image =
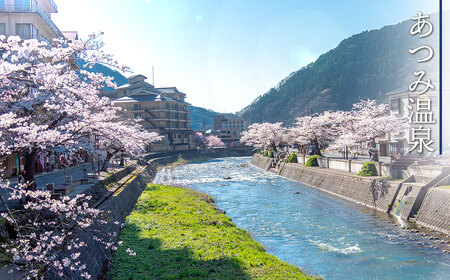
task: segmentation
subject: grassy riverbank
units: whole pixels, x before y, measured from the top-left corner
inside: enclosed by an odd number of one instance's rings
[[[116,253],[113,262],[112,268],[108,275],[111,279],[315,279],[308,276],[297,267],[284,262],[273,256],[266,253],[263,246],[252,239],[248,232],[236,227],[229,217],[216,208],[211,197],[188,189],[156,185],[149,185],[139,199],[131,215],[127,218],[126,225],[121,234],[120,239],[123,243]],[[130,256],[126,251],[127,247],[136,252],[136,256]]]

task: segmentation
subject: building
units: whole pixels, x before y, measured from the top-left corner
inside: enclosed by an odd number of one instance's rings
[[[146,77],[142,75],[135,75],[128,78],[128,83],[117,88],[113,94],[114,104],[125,109],[128,117],[135,118],[143,118],[142,124],[147,130],[159,133],[164,138],[157,143],[151,144],[149,151],[169,151],[188,150],[194,148],[191,126],[190,113],[188,107],[189,103],[185,102],[186,95],[180,91],[175,87],[159,88],[155,88],[150,84],[145,81]]]
[[[49,43],[56,38],[65,38],[64,34],[58,28],[51,19],[51,14],[56,13],[58,10],[54,0],[0,0],[0,35],[11,36],[18,36],[25,40],[28,39],[36,39],[41,41],[45,41]],[[0,168],[5,168],[4,172],[7,177],[16,175],[19,170],[23,170],[23,158],[17,154],[13,154],[0,162]],[[76,32],[69,32],[72,39],[78,38]]]
[[[389,100],[390,108],[390,114],[403,119],[407,120],[412,123],[411,127],[400,133],[390,133],[385,139],[381,139],[379,143],[381,154],[390,155],[407,155],[415,157],[430,155],[435,154],[439,152],[439,90],[430,90],[425,93],[420,95],[410,92],[407,86],[390,92],[386,94]],[[413,143],[419,140],[417,138],[424,138],[425,143],[429,142],[428,138],[434,142],[428,146],[435,151],[431,152],[424,148],[422,153],[418,153],[418,149],[408,152],[413,147]],[[421,126],[423,130],[417,131],[414,136],[414,129],[420,129]]]
[[[242,118],[228,118],[223,115],[215,115],[214,118],[214,130],[220,131],[219,136],[223,142],[229,146],[233,146],[240,145],[240,136],[243,131],[247,130],[248,126],[248,121]]]
[[[8,36],[13,35],[17,35],[24,39],[36,39],[51,42],[55,38],[64,38],[63,34],[53,22],[51,19],[51,14],[57,12],[57,7],[53,0],[0,0],[0,34]]]

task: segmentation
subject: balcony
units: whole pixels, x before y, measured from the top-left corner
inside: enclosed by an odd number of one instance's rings
[[[50,16],[38,5],[36,1],[32,1],[30,5],[8,5],[0,6],[0,12],[15,13],[33,13],[39,15],[39,16],[51,29],[56,35],[58,37],[63,37],[62,33],[50,18]],[[51,1],[55,6],[56,8],[56,6],[53,1]]]
[[[50,3],[53,8],[54,8],[55,12],[57,12],[58,11],[57,6],[53,0],[49,0]]]

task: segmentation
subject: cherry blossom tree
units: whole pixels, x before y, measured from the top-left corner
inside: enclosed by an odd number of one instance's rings
[[[101,49],[103,45],[98,35],[91,35],[86,41],[78,40],[70,42],[55,39],[55,46],[51,47],[45,42],[40,42],[34,39],[22,41],[18,36],[0,36],[0,51],[2,55],[0,63],[0,157],[4,157],[14,153],[19,153],[25,157],[25,172],[24,179],[33,187],[35,173],[33,165],[39,152],[56,149],[68,152],[86,151],[92,152],[96,149],[89,137],[101,131],[103,136],[108,135],[111,141],[113,136],[120,136],[124,134],[118,131],[126,130],[117,119],[120,108],[113,106],[108,98],[99,98],[100,91],[104,86],[115,87],[112,78],[84,70],[77,70],[75,61],[81,61],[85,63],[84,67],[90,67],[95,63],[102,63],[119,67],[110,55],[105,54]],[[115,138],[116,143],[125,143],[120,139]],[[111,122],[115,122],[116,126],[106,125]],[[104,131],[109,127],[109,132]]]
[[[4,198],[0,195],[1,199],[8,211],[1,215],[13,228],[17,236],[6,241],[1,246],[12,258],[11,263],[17,265],[9,270],[10,274],[16,270],[26,273],[26,279],[44,279],[45,270],[53,270],[62,279],[69,279],[63,277],[66,270],[77,272],[81,278],[90,279],[91,275],[87,272],[87,263],[83,263],[80,257],[87,244],[80,240],[79,235],[89,233],[93,236],[93,240],[99,243],[104,249],[113,251],[117,250],[117,246],[121,246],[121,242],[117,242],[118,237],[116,233],[98,232],[98,225],[111,223],[119,227],[119,221],[107,221],[103,211],[91,207],[91,197],[80,194],[72,198],[65,196],[59,199],[52,198],[50,191],[36,191],[26,190],[26,184],[20,184],[14,187],[10,187],[8,182],[0,181],[0,187],[11,191],[10,199],[32,198],[23,206],[27,210],[26,214],[16,215],[8,208]],[[64,247],[66,257],[56,258],[62,247]],[[131,250],[129,255],[136,255]]]
[[[107,152],[105,160],[103,162],[102,171],[107,171],[108,165],[110,161],[117,153],[122,152],[126,153],[134,158],[147,150],[145,149],[154,142],[160,141],[162,138],[158,133],[146,131],[139,123],[140,119],[124,119],[120,116],[117,116],[117,120],[106,123],[103,123],[103,126],[95,131],[96,136],[98,136],[99,144],[100,149]]]
[[[225,145],[223,141],[218,137],[214,135],[213,135],[206,137],[206,147],[224,147]]]
[[[193,136],[193,141],[196,145],[198,147],[204,147],[206,143],[206,137],[202,134],[204,133],[199,132],[195,132]]]
[[[256,123],[249,126],[248,129],[241,134],[240,142],[246,145],[251,146],[258,148],[266,148],[270,147],[276,152],[278,144],[282,141],[285,130],[281,122],[275,123],[265,123]]]
[[[24,206],[27,212],[20,221],[10,210],[2,216],[13,225],[18,238],[10,240],[4,247],[12,256],[14,263],[19,262],[30,272],[29,278],[41,277],[40,270],[42,265],[52,267],[61,273],[63,269],[79,271],[81,277],[89,279],[90,275],[85,271],[86,265],[79,262],[80,249],[86,245],[74,237],[77,232],[88,231],[93,225],[106,222],[100,218],[101,211],[90,208],[90,198],[80,194],[74,198],[64,197],[55,200],[49,191],[38,191],[29,187],[35,185],[33,164],[39,151],[57,150],[71,153],[79,151],[96,152],[98,148],[113,149],[122,149],[130,153],[138,153],[146,143],[155,141],[159,138],[154,134],[143,131],[139,126],[130,121],[121,120],[119,116],[121,109],[112,105],[109,99],[99,97],[100,90],[105,86],[113,87],[112,78],[84,70],[78,70],[75,61],[83,61],[86,67],[90,67],[95,63],[102,63],[119,67],[110,55],[104,53],[101,49],[103,45],[98,35],[91,35],[86,41],[78,40],[69,43],[61,40],[55,40],[55,47],[33,39],[23,41],[18,37],[13,36],[6,38],[3,34],[0,38],[0,135],[0,158],[15,153],[21,153],[25,158],[25,183],[12,187],[0,180],[0,187],[10,191],[11,199],[28,198]],[[70,252],[72,257],[61,260],[56,260],[55,255],[63,244]],[[95,239],[105,245],[106,249],[115,250],[116,244],[94,235]],[[90,138],[98,135],[100,143],[97,148]],[[3,203],[7,207],[5,200],[0,196]],[[123,72],[127,67],[120,67]]]
[[[369,143],[374,150],[373,159],[374,161],[378,161],[378,152],[376,149],[376,144],[375,139],[378,137],[382,137],[390,133],[395,133],[403,131],[408,128],[409,125],[406,119],[400,119],[395,116],[389,114],[389,105],[382,103],[377,105],[375,100],[364,100],[354,104],[351,112],[346,116],[346,120],[342,125],[344,133],[351,133],[355,138],[355,143]]]
[[[303,144],[301,145],[312,143],[315,145],[317,154],[321,156],[321,147],[330,141],[334,140],[338,135],[338,128],[340,124],[343,120],[344,114],[339,111],[326,111],[320,114],[315,114],[310,116],[306,116],[297,118],[296,126],[290,130],[290,137],[292,142]]]
[[[350,132],[342,132],[342,134],[336,139],[332,142],[332,144],[327,147],[327,150],[333,151],[337,151],[343,153],[344,157],[347,158],[349,149],[351,150],[359,147],[361,143],[357,141],[357,137],[354,133]]]

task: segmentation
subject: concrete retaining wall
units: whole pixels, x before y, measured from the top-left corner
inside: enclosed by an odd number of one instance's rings
[[[349,164],[347,160],[330,159],[329,162],[329,168],[345,171],[349,171]],[[321,167],[323,167],[322,165]]]
[[[421,176],[434,177],[438,176],[442,173],[443,169],[442,167],[438,166],[421,166],[413,165],[409,167],[408,166],[407,174],[410,176],[414,175],[417,176]]]
[[[184,159],[211,158],[216,158],[232,156],[242,156],[249,155],[251,151],[247,149],[214,149],[207,151],[192,151],[160,154],[160,155],[153,154],[150,158],[145,168],[119,191],[115,193],[101,204],[98,208],[106,213],[110,222],[106,224],[95,225],[93,229],[96,233],[95,235],[104,240],[109,240],[116,242],[120,234],[120,224],[124,222],[126,218],[131,212],[140,195],[147,185],[155,176],[157,166],[170,164],[176,161],[180,154]],[[108,266],[113,254],[112,250],[106,250],[104,245],[97,241],[93,240],[92,233],[82,233],[78,233],[75,237],[88,245],[84,247],[78,260],[82,263],[87,265],[86,271],[91,275],[91,279],[100,279],[107,270]],[[114,175],[95,186],[95,188],[88,190],[87,194],[99,198],[108,193],[107,185],[124,177],[136,168],[134,166],[124,171]],[[61,278],[54,269],[50,268],[45,273],[45,279],[84,279],[79,276],[77,272],[72,271],[68,268],[64,270],[64,274]],[[57,254],[56,259],[61,260],[67,257],[70,259],[70,252],[65,248]],[[114,224],[113,221],[118,221],[118,224]],[[112,238],[107,234],[113,234]]]
[[[342,171],[351,172],[357,174],[361,169],[361,168],[365,162],[356,160],[337,159],[335,158],[319,157],[318,160],[319,166],[323,168],[327,168],[334,169]],[[376,165],[377,171],[379,176],[386,177],[395,177],[391,170],[391,165],[388,163],[384,163],[380,162]],[[307,155],[299,155],[299,162],[304,164],[308,160],[309,156]]]
[[[387,180],[371,179],[357,176],[350,173],[344,174],[341,172],[319,167],[305,167],[300,163],[286,163],[280,174],[282,176],[325,191],[334,195],[386,212],[390,211],[391,206],[400,184],[390,184]],[[254,155],[252,159],[251,163],[263,169],[267,170],[268,159],[260,155]]]
[[[400,188],[397,196],[393,204],[392,213],[395,214],[398,209],[399,211],[399,215],[404,219],[408,219],[417,213],[418,209],[415,208],[414,205],[417,200],[420,200],[420,204],[422,202],[426,192],[426,188],[422,187],[424,186],[413,183],[404,182]],[[402,209],[399,209],[398,208],[403,197],[406,197],[406,199]]]
[[[438,188],[430,188],[423,202],[422,206],[416,219],[416,223],[423,226],[446,233],[446,234],[450,234],[450,189]]]
[[[141,193],[151,179],[155,174],[155,165],[151,164],[146,167],[134,180],[127,184],[125,188],[120,192],[112,196],[102,204],[100,205],[99,209],[104,211],[107,215],[109,220],[108,224],[100,224],[96,225],[91,229],[96,232],[96,236],[104,240],[109,240],[117,242],[120,231],[120,224],[125,221],[126,216],[130,213]],[[105,249],[105,245],[93,239],[92,231],[78,233],[75,238],[78,238],[80,242],[84,242],[87,246],[82,249],[81,254],[78,260],[83,264],[87,265],[86,271],[93,277],[90,279],[99,279],[106,271],[109,260],[111,260],[113,251]],[[57,271],[50,267],[45,274],[45,279],[82,279],[77,272],[72,271],[68,268],[65,268],[63,277],[59,276]],[[70,259],[70,253],[66,248],[58,254],[56,259],[61,260],[67,257]],[[113,221],[118,221],[119,224],[114,224]],[[113,234],[111,238],[108,233]]]
[[[401,182],[394,182],[376,178],[369,178],[357,176],[352,173],[340,171],[346,167],[357,168],[352,161],[329,159],[327,164],[331,168],[321,167],[305,167],[302,160],[303,156],[300,156],[300,163],[291,163],[285,164],[279,175],[319,189],[351,201],[385,212],[395,214],[397,208],[402,219],[409,219],[416,216],[417,223],[438,231],[450,234],[450,189],[438,188],[433,186],[450,185],[450,170],[447,168],[427,166],[415,168],[421,173],[412,176]],[[266,170],[270,169],[268,165],[269,159],[255,153],[252,159],[251,163]],[[402,207],[398,208],[404,197],[405,201]]]
[[[261,168],[267,171],[270,169],[271,165],[271,163],[275,160],[261,155],[254,155],[251,160],[251,164],[252,164]]]

